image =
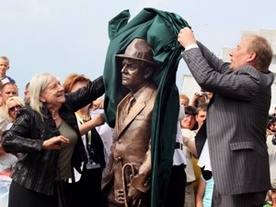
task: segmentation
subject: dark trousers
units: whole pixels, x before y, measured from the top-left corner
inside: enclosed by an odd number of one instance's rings
[[[76,203],[76,207],[92,207],[90,206],[96,207],[100,207],[102,206],[101,201],[102,203],[101,185],[102,173],[102,169],[100,168],[96,168],[98,169],[86,170],[84,171],[82,175],[80,180],[76,183],[72,185],[74,185],[74,191]]]
[[[11,207],[60,207],[60,201],[58,193],[58,185],[62,185],[63,191],[64,189],[63,194],[62,196],[64,200],[67,203],[65,207],[73,207],[72,202],[72,190],[69,184],[65,182],[55,182],[54,193],[55,194],[50,196],[48,195],[42,194],[28,189],[20,185],[13,181],[12,181],[10,186],[9,193],[9,201],[8,206]]]
[[[243,207],[247,206],[254,207],[262,207],[264,204],[265,199],[267,191],[262,192],[250,193],[241,194],[235,195],[231,195],[225,196],[218,193],[215,186],[214,185],[213,203],[212,207]]]
[[[185,166],[183,163],[182,165],[176,166],[172,166],[171,174],[166,197],[165,207],[183,207],[185,202],[185,195],[186,179]]]

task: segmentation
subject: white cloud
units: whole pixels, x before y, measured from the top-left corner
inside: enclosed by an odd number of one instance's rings
[[[22,15],[24,12],[21,6],[20,8],[20,5],[13,5],[9,6],[4,4],[4,5],[1,6],[0,11],[0,17],[5,18],[16,18]]]
[[[28,10],[30,15],[33,16],[38,17],[36,16],[46,17],[50,16],[50,11],[49,6],[45,5],[42,5],[42,2],[38,0],[29,0],[27,6],[27,10]]]

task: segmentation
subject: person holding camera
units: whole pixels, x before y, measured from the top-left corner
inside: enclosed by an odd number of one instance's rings
[[[200,104],[205,103],[209,103],[210,100],[213,94],[210,92],[204,91],[206,90],[201,89],[201,91],[199,92],[194,93],[193,100],[192,98],[191,105],[197,108]]]

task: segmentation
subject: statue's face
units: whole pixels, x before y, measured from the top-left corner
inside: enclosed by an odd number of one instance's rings
[[[122,75],[122,84],[127,87],[133,92],[135,92],[141,88],[145,83],[146,81],[145,70],[141,61],[131,59],[127,59],[127,58],[123,60],[122,65],[123,63],[123,68],[121,69]]]

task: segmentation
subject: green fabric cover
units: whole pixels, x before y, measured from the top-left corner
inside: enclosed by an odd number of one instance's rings
[[[107,51],[103,77],[106,89],[105,96],[105,118],[110,126],[114,128],[116,116],[116,108],[121,99],[130,91],[121,84],[121,63],[122,59],[114,57],[117,54],[123,54],[126,48],[134,38],[142,38],[146,40],[153,49],[154,59],[160,63],[161,67],[154,75],[154,81],[158,86],[158,90],[155,105],[153,110],[151,131],[152,161],[152,165],[153,169],[152,174],[151,203],[152,207],[159,207],[164,205],[166,191],[171,169],[176,137],[176,129],[178,117],[179,105],[179,96],[178,89],[176,85],[176,74],[183,47],[177,42],[178,31],[189,24],[177,14],[150,8],[145,8],[131,20],[129,11],[125,10],[109,21],[109,33],[110,43]]]

